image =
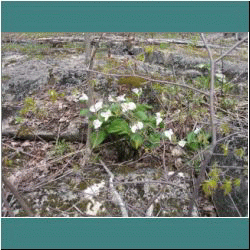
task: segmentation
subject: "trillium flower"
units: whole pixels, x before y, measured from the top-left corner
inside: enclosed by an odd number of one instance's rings
[[[142,92],[142,88],[137,89],[139,88],[133,88],[135,89],[132,89],[132,93],[133,92],[137,95],[139,96]]]
[[[201,128],[196,128],[194,132],[196,134],[198,134],[200,132]]]
[[[100,115],[105,118],[105,122],[106,121],[108,120],[111,115],[112,117],[112,114],[110,110],[109,110],[105,112],[102,112]]]
[[[134,134],[137,130],[141,130],[143,127],[143,123],[141,122],[139,122],[137,123],[132,126],[131,125],[131,130]]]
[[[103,101],[101,101],[97,102],[94,106],[93,104],[90,108],[91,113],[92,112],[97,112],[101,109],[103,105]]]
[[[178,142],[178,145],[182,147],[184,147],[186,143],[186,141],[184,140],[182,140]]]
[[[98,120],[94,120],[93,123],[95,129],[98,129],[102,124],[102,122],[97,119]]]
[[[88,100],[88,96],[84,93],[82,93],[82,95],[79,99],[79,101],[87,101]]]
[[[166,130],[164,133],[164,134],[168,139],[169,137],[170,142],[171,141],[171,137],[173,134],[173,132],[171,128],[170,130]]]
[[[119,96],[115,99],[119,102],[123,102],[126,101],[125,98],[125,93],[124,95]]]
[[[110,94],[108,98],[109,102],[116,102],[115,98],[111,95]]]
[[[224,82],[222,83],[226,82],[225,75],[220,73],[219,73],[215,74],[215,75],[219,81]]]
[[[130,103],[125,103],[121,104],[122,110],[122,112],[125,112],[129,110],[133,110],[136,109],[136,104],[132,102],[128,102]]]
[[[156,125],[158,126],[161,122],[163,119],[162,120],[161,115],[159,111],[157,114],[156,112]]]

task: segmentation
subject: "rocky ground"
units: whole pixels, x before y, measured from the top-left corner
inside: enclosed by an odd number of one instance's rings
[[[93,152],[90,161],[81,168],[85,147],[88,120],[78,114],[84,105],[79,102],[79,96],[88,89],[85,55],[84,35],[79,33],[36,33],[2,33],[2,172],[24,198],[36,217],[80,217],[84,216],[115,217],[122,216],[119,206],[114,198],[110,185],[110,178],[100,162],[101,158],[114,175],[114,186],[124,201],[130,217],[186,217],[188,206],[193,190],[193,183],[199,172],[200,152],[193,152],[168,141],[163,142],[159,147],[152,151],[141,150],[135,154],[120,152],[116,142],[107,141]],[[209,130],[209,109],[207,96],[177,87],[172,89],[159,84],[157,80],[188,84],[208,92],[207,83],[209,58],[201,39],[195,34],[159,34],[154,37],[138,34],[132,44],[128,45],[121,34],[106,34],[97,51],[94,66],[95,99],[102,98],[107,99],[109,94],[131,94],[132,83],[121,84],[122,75],[134,76],[135,84],[139,84],[137,75],[152,79],[139,87],[143,88],[142,102],[154,105],[153,113],[164,109],[167,113],[164,121],[181,139],[198,126]],[[221,177],[233,176],[241,179],[241,186],[233,189],[231,195],[226,197],[221,189],[210,199],[201,192],[192,216],[210,217],[221,216],[245,216],[247,208],[247,154],[240,156],[234,153],[236,149],[248,150],[248,95],[248,43],[244,43],[217,65],[216,73],[224,76],[225,82],[216,86],[217,130],[219,139],[228,136],[225,144],[229,145],[227,154],[218,146],[211,163],[218,162],[222,169]],[[9,189],[3,186],[2,216],[28,216]],[[224,37],[222,33],[212,33],[207,35],[214,57],[219,56],[236,42],[234,37]],[[164,171],[164,164],[168,166],[168,175]],[[127,147],[121,143],[120,148]]]

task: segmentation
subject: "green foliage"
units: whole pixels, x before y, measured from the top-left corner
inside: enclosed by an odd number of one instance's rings
[[[33,98],[27,97],[24,101],[24,106],[19,112],[21,116],[25,116],[28,112],[32,112],[35,113],[37,109],[37,106],[35,100]]]
[[[241,183],[241,180],[238,178],[237,178],[233,180],[233,185],[237,187],[239,187]]]
[[[17,116],[16,118],[15,116],[15,123],[18,124],[22,123],[24,120],[22,117]]]
[[[140,87],[142,86],[145,81],[146,83],[145,79],[138,77],[133,76],[129,76],[129,77],[120,78],[118,81],[118,84],[130,86],[136,88]]]
[[[204,181],[202,185],[202,189],[206,195],[206,196],[210,196],[213,195],[218,186],[218,185],[217,181],[213,179],[209,179],[209,180]]]
[[[136,133],[134,135],[133,133],[130,137],[132,144],[132,146],[136,149],[137,149],[142,145],[144,140],[143,139],[143,138],[140,134]]]
[[[9,157],[4,157],[3,160],[3,164],[7,167],[11,167],[13,164],[13,160],[9,159],[7,158]]]
[[[167,49],[169,46],[169,44],[165,43],[161,43],[160,45],[160,49]]]
[[[155,46],[148,46],[144,47],[144,49],[145,53],[152,54],[155,50]]]
[[[245,153],[244,149],[242,148],[238,148],[234,150],[235,155],[236,155],[241,158],[243,158],[243,157]]]
[[[115,120],[108,126],[107,131],[108,133],[112,134],[114,133],[120,135],[126,135],[130,133],[130,129],[128,124],[125,120],[121,119],[117,119]]]
[[[215,165],[212,170],[212,171],[209,172],[208,176],[212,179],[218,182],[219,180],[219,175],[221,172],[222,171],[215,166],[217,165]]]
[[[136,56],[137,61],[138,60],[144,62],[145,58],[144,54],[142,53]]]
[[[210,134],[205,132],[206,131],[202,131],[197,134],[193,131],[187,135],[187,148],[188,148],[195,151],[210,144],[209,140],[211,137],[211,135]]]
[[[220,103],[222,108],[226,110],[229,109],[234,110],[237,104],[237,101],[235,99],[229,98],[222,98],[221,103]]]
[[[63,97],[66,95],[63,93],[59,94],[56,90],[52,89],[47,91],[49,92],[48,93],[51,100],[52,101],[54,102],[57,101],[58,97]]]
[[[227,156],[228,154],[228,144],[221,144],[221,147],[223,151],[224,156]]]
[[[225,123],[221,124],[219,128],[220,132],[224,135],[228,135],[231,131],[231,129],[228,124],[229,123]]]
[[[80,111],[80,115],[83,116],[87,116],[89,114],[89,110],[87,109],[81,109]]]
[[[221,189],[225,190],[224,191],[224,195],[228,195],[232,190],[232,181],[229,179],[225,180],[224,181],[224,182],[222,186],[221,185]]]
[[[70,146],[69,145],[65,140],[66,139],[64,139],[56,141],[56,143],[53,150],[52,149],[52,153],[53,155],[57,155],[62,156],[63,155],[70,150]]]
[[[90,141],[93,149],[94,148],[95,148],[103,142],[106,138],[108,134],[107,133],[104,129],[102,129],[97,132],[92,132],[90,136]]]

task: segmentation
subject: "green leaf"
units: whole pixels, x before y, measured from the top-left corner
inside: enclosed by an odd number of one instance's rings
[[[106,131],[104,130],[100,130],[97,132],[92,132],[90,136],[90,141],[93,148],[94,148],[101,144],[105,139],[107,135]]]
[[[131,138],[132,146],[136,149],[138,149],[143,143],[143,139],[141,135],[136,133],[134,134],[132,134],[130,138]]]
[[[128,124],[125,120],[119,119],[117,119],[113,121],[112,122],[108,127],[107,130],[108,133],[115,133],[119,135],[129,134],[130,129],[129,128]]]
[[[114,103],[113,103],[110,108],[111,112],[116,113],[120,110],[120,104]]]
[[[195,142],[190,142],[192,143],[188,143],[187,146],[188,148],[195,151],[195,150],[199,149],[199,143]]]
[[[138,111],[133,114],[142,121],[144,121],[148,120],[148,117],[146,113],[142,111]]]
[[[82,116],[86,116],[89,112],[89,110],[87,109],[81,109],[80,112],[81,117]]]
[[[235,178],[237,179],[234,179],[233,183],[234,185],[239,187],[241,183],[241,180],[239,178]]]
[[[221,187],[223,190],[224,188],[224,195],[228,195],[232,190],[232,181],[230,180],[225,180],[222,186]]]
[[[149,140],[151,143],[156,144],[160,143],[161,137],[161,135],[159,134],[153,133],[155,134],[150,134],[149,139]]]
[[[136,111],[144,111],[152,109],[153,107],[149,105],[145,104],[136,104]]]
[[[193,142],[196,138],[196,134],[194,132],[190,132],[187,136],[187,143],[189,143]]]

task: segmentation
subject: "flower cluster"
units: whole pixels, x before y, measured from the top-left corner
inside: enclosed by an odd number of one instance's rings
[[[141,122],[139,122],[137,123],[132,126],[131,125],[131,129],[132,133],[134,133],[138,130],[141,130],[143,127],[143,123]]]
[[[153,147],[159,145],[160,145],[160,140],[166,138],[172,142],[174,133],[172,129],[161,132],[159,131],[164,127],[163,120],[164,118],[162,113],[158,112],[153,115],[148,114],[147,110],[152,108],[150,106],[142,104],[137,104],[128,99],[125,94],[116,97],[111,95],[108,98],[109,103],[105,104],[102,99],[98,101],[88,109],[82,110],[81,115],[87,115],[93,122],[94,131],[92,133],[93,142],[92,143],[93,147],[101,144],[108,134],[124,135],[132,144],[136,149],[141,146],[144,142],[148,145]],[[176,143],[181,147],[184,147],[188,143],[189,145],[189,140],[185,141],[183,139]],[[142,89],[131,89],[138,97],[142,94]],[[83,93],[79,100],[79,101],[83,102],[88,100],[88,96]],[[196,128],[193,132],[193,134],[198,134],[202,128]]]

